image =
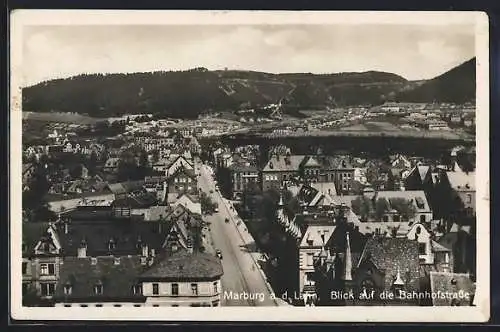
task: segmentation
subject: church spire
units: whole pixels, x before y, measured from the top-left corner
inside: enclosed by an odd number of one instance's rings
[[[347,281],[352,281],[352,257],[350,243],[349,232],[347,232],[346,235],[346,246],[345,261],[344,280]]]

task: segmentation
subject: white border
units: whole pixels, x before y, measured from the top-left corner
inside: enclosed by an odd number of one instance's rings
[[[482,12],[279,12],[240,11],[236,12],[196,11],[147,11],[63,10],[14,10],[11,16],[11,58],[10,169],[10,226],[11,244],[10,249],[11,265],[11,308],[12,318],[20,320],[91,320],[184,321],[285,321],[308,322],[486,322],[490,317],[489,242],[489,62],[489,24],[487,15]],[[477,159],[476,199],[477,215],[477,307],[376,307],[325,307],[303,308],[295,307],[243,308],[239,307],[209,308],[104,308],[30,308],[21,306],[21,215],[21,142],[22,124],[20,87],[22,83],[22,47],[23,27],[30,25],[173,25],[186,24],[193,25],[214,24],[223,25],[268,24],[276,25],[299,24],[385,24],[447,25],[464,23],[476,25],[476,39],[477,139],[476,143]]]

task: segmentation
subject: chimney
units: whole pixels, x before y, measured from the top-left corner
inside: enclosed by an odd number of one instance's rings
[[[149,249],[147,244],[143,244],[142,247],[142,256],[144,257],[148,257],[149,255]]]
[[[79,247],[77,253],[78,258],[83,258],[87,257],[87,243],[85,239],[84,238],[81,242]]]

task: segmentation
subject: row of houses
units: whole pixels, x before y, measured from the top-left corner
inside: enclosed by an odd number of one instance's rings
[[[114,216],[111,209],[105,208],[91,210],[83,208],[63,215],[56,223],[23,223],[23,243],[22,282],[23,300],[27,306],[101,307],[144,306],[220,306],[222,267],[218,258],[201,251],[196,241],[196,229],[201,227],[201,217],[180,206],[170,209],[161,220],[149,220],[145,218]]]

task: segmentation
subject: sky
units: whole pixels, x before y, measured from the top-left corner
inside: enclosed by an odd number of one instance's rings
[[[224,69],[254,70],[275,73],[304,72],[319,73],[354,72],[373,70],[391,72],[410,80],[428,79],[437,76],[475,56],[474,25],[374,25],[360,24],[356,25],[197,25],[85,26],[28,26],[24,27],[22,51],[23,85],[27,86],[51,79],[68,77],[84,73],[123,73],[167,70],[183,70],[199,67],[205,67],[211,70]]]

